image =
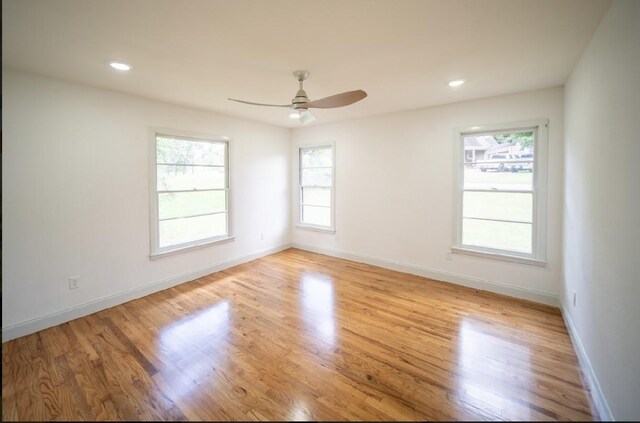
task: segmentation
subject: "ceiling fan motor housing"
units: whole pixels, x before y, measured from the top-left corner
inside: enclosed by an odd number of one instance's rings
[[[306,105],[309,101],[309,100],[306,93],[303,89],[299,89],[297,93],[295,98],[292,101],[292,107],[297,110],[306,110],[308,109]]]
[[[306,105],[309,101],[306,93],[303,88],[303,81],[307,79],[309,75],[309,71],[299,70],[292,73],[298,79],[300,87],[296,94],[295,98],[292,101],[292,107],[296,110],[301,111],[309,109]]]

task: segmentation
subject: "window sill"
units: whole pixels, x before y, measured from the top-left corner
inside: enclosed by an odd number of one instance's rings
[[[327,233],[331,234],[335,234],[335,229],[330,228],[326,228],[313,226],[300,224],[295,224],[296,228],[314,231],[319,232]]]
[[[211,240],[205,241],[201,243],[196,244],[174,249],[168,251],[153,253],[149,255],[150,260],[154,260],[169,256],[202,248],[217,244],[221,244],[234,241],[236,236],[229,236],[229,237]]]
[[[547,267],[547,261],[525,257],[523,257],[505,254],[492,253],[464,248],[456,247],[451,247],[452,253],[457,254],[461,254],[474,256],[496,260],[517,263],[537,266],[542,267]]]

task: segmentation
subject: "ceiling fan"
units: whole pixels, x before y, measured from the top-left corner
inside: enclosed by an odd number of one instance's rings
[[[290,104],[284,105],[268,104],[251,102],[229,98],[228,100],[246,104],[262,106],[277,107],[285,107],[293,109],[289,117],[293,119],[298,119],[301,123],[305,124],[315,120],[315,116],[307,109],[312,108],[334,108],[346,106],[354,103],[363,99],[368,95],[364,90],[358,90],[345,92],[314,101],[310,101],[303,87],[303,81],[307,79],[309,75],[308,71],[299,70],[292,73],[299,82],[299,89]]]

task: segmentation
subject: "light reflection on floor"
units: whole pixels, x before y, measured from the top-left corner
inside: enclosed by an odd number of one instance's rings
[[[311,415],[305,404],[300,402],[296,402],[296,404],[292,408],[290,416],[288,420],[293,421],[307,421],[312,420]]]
[[[176,372],[171,368],[159,369],[165,374],[172,374],[177,373],[179,377],[172,379],[172,387],[176,395],[181,396],[190,394],[192,390],[198,386],[193,381],[204,375],[213,371],[215,367],[221,366],[228,356],[223,348],[216,341],[228,335],[230,327],[230,306],[228,300],[223,300],[162,329],[159,338],[162,352],[167,355],[170,365],[179,368],[180,372]],[[188,357],[175,362],[171,361],[173,357]]]
[[[337,337],[336,330],[335,302],[333,281],[329,276],[310,273],[304,273],[301,278],[300,284],[300,288],[302,315],[306,327],[310,329],[313,335],[318,335],[321,340],[323,345],[333,348],[335,346]]]
[[[472,408],[484,410],[499,418],[505,419],[516,418],[520,420],[539,417],[530,415],[531,409],[525,404],[528,400],[529,390],[525,389],[519,389],[517,394],[515,385],[518,374],[527,374],[531,373],[530,350],[527,346],[517,343],[512,343],[502,337],[498,338],[490,334],[491,328],[485,327],[486,323],[467,317],[461,321],[458,337],[458,359],[459,371],[456,379],[457,387],[457,396]]]

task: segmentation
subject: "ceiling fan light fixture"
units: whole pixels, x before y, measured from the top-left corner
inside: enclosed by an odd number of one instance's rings
[[[306,124],[315,120],[315,116],[308,110],[304,110],[304,111],[300,113],[300,121],[302,124]]]
[[[289,118],[292,119],[300,119],[300,114],[296,109],[289,114]]]

